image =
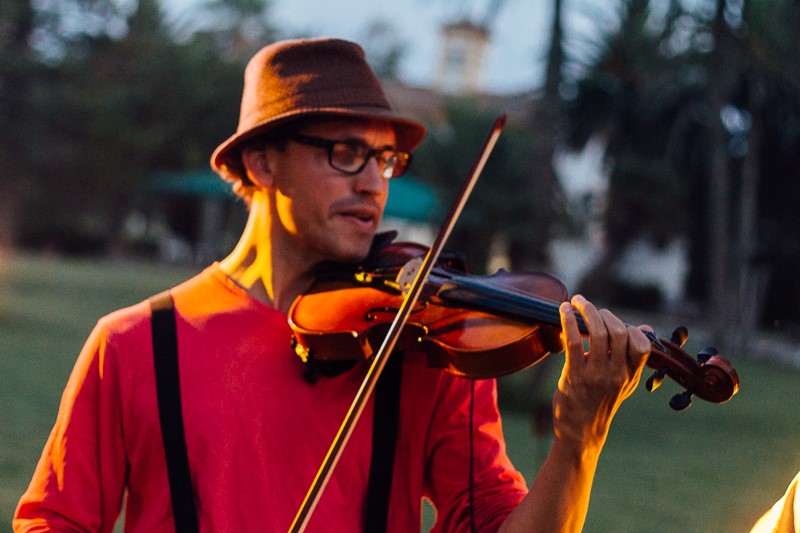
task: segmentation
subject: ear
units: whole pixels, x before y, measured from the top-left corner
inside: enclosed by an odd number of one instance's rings
[[[267,150],[261,149],[259,150],[248,148],[242,151],[242,162],[248,177],[254,184],[264,187],[272,187],[273,181],[269,157]]]

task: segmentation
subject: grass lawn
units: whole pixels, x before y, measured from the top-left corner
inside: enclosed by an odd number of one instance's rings
[[[726,404],[718,405],[696,400],[688,410],[679,413],[671,410],[666,402],[679,389],[667,381],[656,393],[647,393],[642,383],[637,391],[621,408],[615,420],[598,467],[585,532],[676,533],[724,533],[747,532],[759,516],[779,498],[800,467],[800,372],[762,363],[734,360],[742,386],[739,394]],[[509,454],[530,482],[550,442],[531,438],[526,415],[505,412],[504,417]]]
[[[729,357],[736,367],[743,386],[738,396],[726,405],[712,405],[698,400],[687,412],[675,413],[666,404],[677,388],[667,381],[657,393],[647,394],[643,387],[621,408],[604,453],[596,479],[586,532],[746,532],[759,515],[779,497],[800,466],[800,371]],[[0,478],[0,532],[9,531],[14,507],[29,480],[55,416],[60,395],[75,358],[98,317],[117,308],[137,302],[188,277],[197,270],[127,263],[45,259],[28,256],[0,257]],[[531,482],[549,446],[548,438],[532,438],[527,415],[508,411],[503,414],[510,456]]]

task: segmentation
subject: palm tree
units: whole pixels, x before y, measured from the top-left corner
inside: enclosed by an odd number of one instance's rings
[[[716,340],[741,351],[758,315],[756,281],[764,278],[764,266],[776,274],[786,268],[769,259],[769,248],[756,235],[770,228],[783,226],[796,215],[774,203],[775,193],[797,199],[796,172],[792,170],[800,140],[791,124],[800,120],[795,66],[788,46],[797,44],[798,2],[789,0],[744,5],[716,0],[690,12],[674,1],[654,25],[654,15],[643,0],[628,0],[619,31],[605,36],[602,51],[579,86],[579,94],[572,109],[573,141],[578,147],[592,134],[602,131],[608,136],[609,161],[613,161],[608,212],[609,254],[594,276],[608,278],[617,253],[636,235],[662,239],[679,234],[691,238],[693,271],[690,281],[691,294],[709,302],[707,310]],[[781,318],[800,319],[783,309]]]

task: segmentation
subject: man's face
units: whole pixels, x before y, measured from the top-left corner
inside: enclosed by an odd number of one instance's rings
[[[387,198],[388,182],[381,174],[381,169],[375,158],[370,158],[358,174],[349,175],[330,167],[326,148],[289,140],[284,150],[269,149],[267,154],[277,219],[273,222],[272,235],[275,253],[286,253],[293,258],[314,263],[325,260],[342,261],[356,261],[365,257],[380,223]],[[330,140],[362,143],[372,148],[394,148],[396,135],[389,124],[345,119],[307,124],[296,133],[304,136]]]

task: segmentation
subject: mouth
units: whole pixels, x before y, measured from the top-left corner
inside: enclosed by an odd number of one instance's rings
[[[377,228],[379,221],[379,211],[371,206],[354,206],[340,210],[336,214],[350,224],[361,230],[371,231]]]

